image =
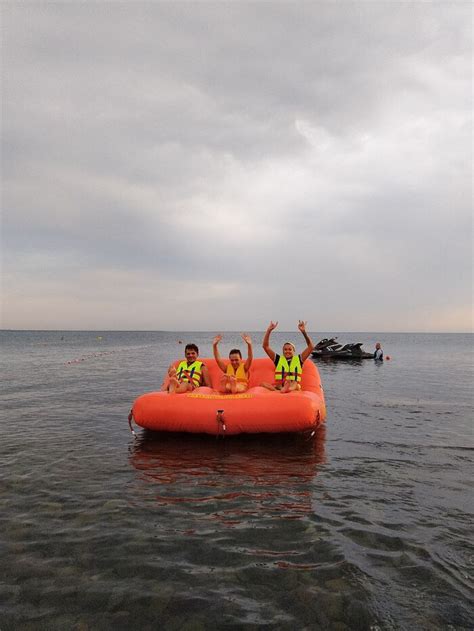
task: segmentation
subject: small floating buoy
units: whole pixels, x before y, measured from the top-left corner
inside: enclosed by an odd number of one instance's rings
[[[388,360],[392,359],[391,358],[391,357],[387,355],[385,359]]]

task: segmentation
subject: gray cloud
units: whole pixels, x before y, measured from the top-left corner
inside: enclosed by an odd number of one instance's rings
[[[3,287],[5,295],[3,326],[34,328],[187,328],[188,308],[195,312],[196,329],[257,328],[273,318],[290,327],[299,316],[313,319],[324,330],[465,330],[470,326],[472,155],[470,5],[459,3],[339,3],[291,4],[100,3],[10,4],[3,6],[4,73],[3,126]]]

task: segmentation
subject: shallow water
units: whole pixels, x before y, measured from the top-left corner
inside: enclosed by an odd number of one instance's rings
[[[471,519],[472,407],[472,335],[339,334],[342,341],[361,341],[369,351],[378,338],[392,359],[379,365],[371,360],[339,363],[318,361],[328,406],[328,420],[312,442],[298,436],[216,438],[189,436],[130,436],[126,416],[136,395],[159,388],[167,364],[184,353],[180,340],[198,342],[203,357],[211,355],[210,333],[0,332],[3,360],[0,507],[0,629],[156,629],[258,628],[263,629],[472,629],[472,586],[469,575],[474,551],[469,541]],[[237,334],[225,334],[222,354],[240,342]],[[298,334],[274,333],[275,348],[288,338],[298,341]]]

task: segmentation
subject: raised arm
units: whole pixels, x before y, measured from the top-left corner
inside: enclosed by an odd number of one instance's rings
[[[262,345],[263,349],[273,362],[275,358],[275,353],[269,345],[270,337],[271,332],[277,327],[278,323],[271,321],[266,330],[263,341]]]
[[[244,366],[244,371],[248,372],[251,366],[253,359],[252,341],[249,335],[247,334],[242,334],[242,338],[247,345],[247,359]]]
[[[302,363],[308,358],[314,347],[314,343],[308,335],[306,331],[306,324],[308,323],[300,320],[298,324],[298,328],[304,336],[307,346],[301,354]]]
[[[213,340],[213,352],[216,362],[221,370],[225,373],[226,371],[226,365],[220,356],[218,349],[218,344],[222,339],[222,335],[217,335]]]

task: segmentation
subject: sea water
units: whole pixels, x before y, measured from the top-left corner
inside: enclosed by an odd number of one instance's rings
[[[325,425],[310,442],[301,436],[216,437],[145,435],[133,439],[126,420],[134,399],[142,393],[159,389],[168,363],[183,356],[185,342],[197,342],[203,357],[211,355],[213,333],[24,331],[0,333],[3,369],[0,462],[0,629],[77,629],[293,629],[472,629],[470,568],[472,563],[471,520],[473,373],[472,335],[339,333],[340,342],[362,342],[368,351],[380,340],[391,361],[318,362],[329,412]],[[271,342],[276,351],[287,339],[304,348],[300,332],[275,332]],[[225,333],[220,349],[224,356],[234,345],[246,349],[238,333]],[[255,356],[262,356],[261,333],[253,333]],[[334,333],[313,334],[315,341]]]

